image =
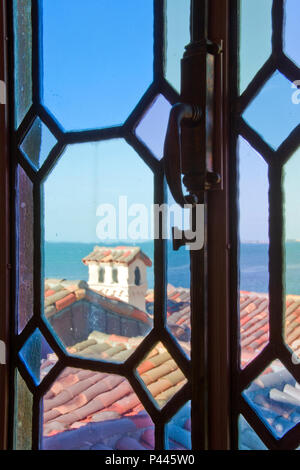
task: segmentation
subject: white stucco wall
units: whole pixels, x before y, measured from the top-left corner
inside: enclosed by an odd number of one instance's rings
[[[88,283],[91,289],[95,290],[104,295],[116,297],[125,302],[135,306],[141,310],[145,310],[145,297],[147,289],[147,280],[146,265],[139,259],[137,259],[128,266],[120,264],[106,263],[89,263],[89,278]],[[140,286],[135,286],[135,270],[137,266],[140,271]],[[113,269],[117,269],[118,273],[118,282],[114,283],[112,275]],[[104,268],[104,282],[99,281],[100,268]]]

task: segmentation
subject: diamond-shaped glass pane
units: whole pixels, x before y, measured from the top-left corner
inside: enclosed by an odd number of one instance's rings
[[[166,5],[166,40],[167,44],[166,53],[166,77],[170,84],[180,93],[181,65],[181,59],[184,53],[185,46],[189,44],[190,40],[190,0],[167,0]]]
[[[243,116],[248,123],[269,145],[275,149],[285,140],[293,129],[299,124],[300,118],[300,107],[293,103],[293,92],[292,83],[281,74],[280,72],[276,71],[264,86],[258,95],[257,95],[244,112]]]
[[[184,386],[187,380],[183,373],[162,343],[158,343],[150,352],[138,367],[137,370],[140,377],[158,405],[161,408]]]
[[[240,415],[238,423],[239,431],[239,450],[267,450],[267,448],[255,432],[242,415]]]
[[[298,41],[300,16],[300,4],[298,0],[285,0],[285,26],[284,49],[286,55],[290,57],[296,64],[296,65],[300,66],[300,51],[298,45]]]
[[[32,446],[32,417],[33,397],[21,375],[18,370],[16,370],[15,381],[15,391],[16,389],[15,398],[16,396],[15,403],[14,430],[14,450],[31,450]]]
[[[240,275],[240,330],[241,352],[241,363],[243,367],[255,358],[268,343],[269,335],[269,310],[268,305],[269,301],[268,290],[269,279],[268,264],[268,251],[269,247],[268,226],[269,211],[268,204],[268,192],[269,188],[268,177],[268,168],[266,163],[263,159],[241,136],[239,142],[239,225],[240,247],[239,253]]]
[[[154,424],[127,380],[121,376],[87,370],[71,368],[66,368],[52,385],[43,398],[43,431],[42,448],[47,450],[154,450]]]
[[[255,380],[251,384],[243,393],[244,396],[256,413],[274,435],[276,438],[280,438],[300,421],[300,390],[299,385],[290,373],[286,369],[280,361],[278,360],[272,362],[268,368]]]
[[[159,160],[163,157],[163,152],[164,142],[166,134],[169,115],[171,107],[170,103],[160,94],[156,99],[139,124],[136,129],[136,134],[146,145]]]
[[[21,145],[22,150],[26,156],[36,169],[40,168],[48,156],[53,147],[57,143],[56,139],[45,124],[37,117],[34,122],[28,133],[24,139]]]
[[[152,207],[153,203],[153,173],[136,152],[121,139],[103,142],[69,145],[44,183],[45,219],[45,285],[45,317],[70,354],[113,362],[124,362],[153,327],[153,317],[146,310],[146,297],[148,288],[153,288],[153,265],[154,243],[151,228],[153,221]]]
[[[28,339],[20,350],[19,355],[36,384],[39,384],[51,369],[57,361],[57,357],[54,353],[41,333],[39,329],[36,329],[33,333]]]
[[[119,0],[109,1],[91,0],[84,2],[69,0],[43,0],[42,16],[43,22],[43,101],[66,130],[74,130],[98,128],[122,124],[133,110],[153,80],[153,0],[133,0],[129,1]]]
[[[33,253],[34,249],[33,244],[33,184],[21,166],[17,166],[17,171],[17,216],[19,237],[18,238],[18,310],[17,314],[18,334],[22,331],[32,316],[33,314]]]
[[[250,0],[240,0],[240,52],[239,56],[240,62],[239,74],[240,78],[240,93],[242,93],[271,54],[271,45],[272,23],[271,14],[272,4],[272,0]]]
[[[166,434],[167,440],[168,450],[191,450],[191,403],[187,402],[169,422],[166,426]]]
[[[285,338],[286,342],[293,352],[293,360],[299,363],[300,359],[300,268],[300,243],[299,200],[300,193],[299,188],[300,162],[300,149],[298,149],[285,165],[284,170],[285,228],[285,291],[287,295],[286,300],[285,327]]]

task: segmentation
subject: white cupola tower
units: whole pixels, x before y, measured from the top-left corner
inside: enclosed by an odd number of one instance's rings
[[[119,299],[136,307],[141,310],[145,311],[145,298],[147,290],[147,266],[151,267],[152,263],[149,257],[144,254],[139,247],[131,247],[123,246],[115,247],[95,246],[93,252],[88,255],[82,260],[84,264],[88,265],[89,271],[89,275],[88,284],[90,288],[106,296]]]

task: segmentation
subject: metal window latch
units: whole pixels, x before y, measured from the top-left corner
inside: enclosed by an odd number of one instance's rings
[[[164,148],[164,155],[163,160],[166,179],[174,200],[183,208],[187,203],[192,205],[203,204],[204,199],[203,195],[205,191],[211,190],[222,189],[222,96],[220,96],[221,82],[221,46],[205,40],[203,41],[193,42],[186,47],[186,51],[181,62],[181,97],[183,101],[172,106],[170,114]],[[181,239],[173,239],[174,250],[190,242],[183,230]],[[186,188],[188,194],[183,193],[182,182]],[[174,227],[173,234],[180,229]]]

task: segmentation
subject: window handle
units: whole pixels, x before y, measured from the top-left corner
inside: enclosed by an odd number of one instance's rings
[[[202,113],[200,107],[184,103],[176,103],[171,108],[164,147],[164,156],[163,158],[165,174],[170,190],[175,201],[182,207],[186,204],[190,204],[197,203],[197,198],[194,194],[184,195],[183,193],[181,180],[183,161],[181,139],[181,127],[183,123],[199,124]]]

